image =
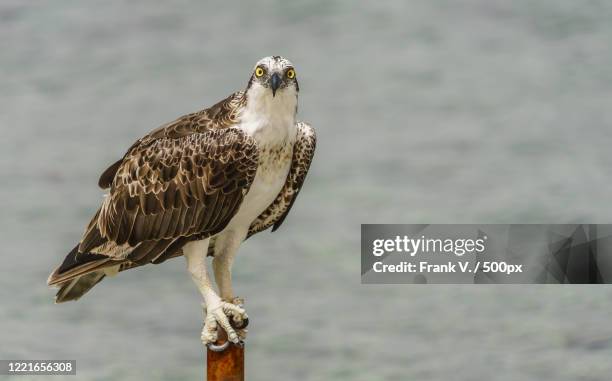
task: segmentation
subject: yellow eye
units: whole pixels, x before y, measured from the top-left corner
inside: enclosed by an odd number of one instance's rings
[[[291,69],[287,70],[286,74],[287,78],[291,79],[295,78],[295,71],[294,69]]]
[[[264,72],[264,69],[260,67],[257,67],[255,70],[255,74],[258,78],[259,77],[263,76]]]

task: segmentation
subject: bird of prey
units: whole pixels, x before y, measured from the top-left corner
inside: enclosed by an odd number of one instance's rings
[[[306,123],[296,120],[299,87],[295,68],[291,62],[281,56],[270,56],[257,61],[245,91],[237,92],[209,108],[179,118],[154,130],[134,143],[123,157],[103,172],[98,183],[102,189],[109,189],[101,205],[87,226],[80,241],[48,278],[48,284],[60,287],[55,299],[57,303],[78,299],[106,276],[150,263],[159,264],[170,258],[184,256],[191,276],[202,295],[207,309],[201,339],[206,346],[216,341],[218,324],[226,331],[230,342],[239,343],[245,333],[239,329],[248,318],[239,298],[235,298],[231,282],[231,270],[235,255],[241,243],[254,234],[270,228],[274,231],[283,223],[302,187],[314,154],[316,139],[314,130]],[[207,270],[206,255],[213,257],[212,265],[218,292],[214,289]]]

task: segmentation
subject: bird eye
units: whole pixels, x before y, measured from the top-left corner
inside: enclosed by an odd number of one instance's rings
[[[255,74],[258,78],[259,77],[263,76],[264,72],[265,72],[263,68],[258,66],[255,70]]]
[[[287,78],[291,79],[295,78],[295,71],[294,69],[291,69],[287,70],[286,74]]]

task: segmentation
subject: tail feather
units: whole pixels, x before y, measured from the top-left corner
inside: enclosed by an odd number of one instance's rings
[[[118,264],[110,258],[104,256],[104,258],[96,259],[80,264],[65,271],[61,271],[61,266],[56,269],[49,277],[47,282],[49,286],[57,285],[92,272]]]
[[[48,285],[59,287],[56,297],[56,304],[72,300],[76,300],[87,292],[103,279],[107,275],[112,276],[119,272],[149,263],[160,263],[170,258],[182,255],[181,247],[186,241],[182,239],[145,242],[133,247],[126,245],[117,245],[111,242],[98,242],[95,236],[92,242],[96,242],[95,250],[102,250],[105,254],[79,251],[79,245],[75,246],[65,258],[63,262],[51,273],[47,281]]]
[[[47,282],[49,286],[58,286],[59,289],[56,295],[56,303],[59,303],[71,300],[76,300],[88,291],[103,279],[106,274],[104,269],[112,266],[116,266],[117,262],[105,255],[90,253],[78,254],[78,244],[66,257],[60,266],[57,267],[50,275]]]
[[[60,284],[60,288],[57,293],[55,299],[55,303],[62,303],[68,301],[78,300],[83,295],[105,278],[105,273],[102,269],[98,271],[92,272],[78,277]]]
[[[88,263],[98,260],[108,259],[108,256],[97,254],[88,253],[86,254],[79,254],[78,249],[79,245],[77,245],[69,252],[60,266],[56,268],[50,276],[48,280],[48,284],[51,285],[55,284],[60,280],[55,280],[61,275],[67,274],[71,270]]]

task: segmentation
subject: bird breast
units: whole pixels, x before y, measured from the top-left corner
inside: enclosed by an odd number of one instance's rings
[[[227,226],[226,230],[236,230],[246,232],[254,220],[271,205],[285,184],[292,160],[293,144],[284,144],[286,145],[265,146],[259,149],[259,165],[254,180],[245,196],[241,205],[237,213]]]
[[[260,173],[266,177],[275,178],[275,173],[279,175],[285,174],[287,173],[292,159],[293,143],[288,144],[264,146],[259,150],[259,161],[258,174]]]

